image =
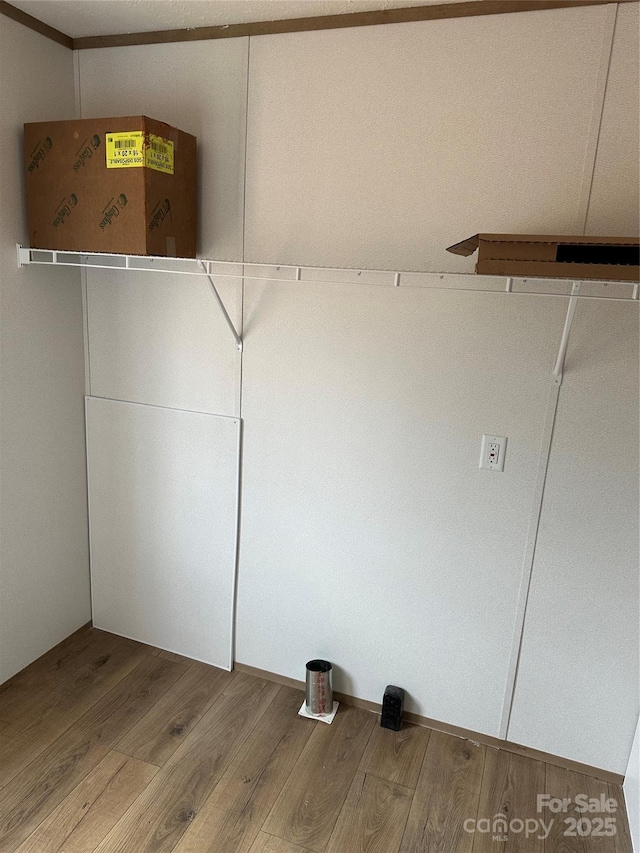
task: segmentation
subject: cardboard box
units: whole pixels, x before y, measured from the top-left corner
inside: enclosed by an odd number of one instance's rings
[[[142,116],[125,117],[32,123],[24,125],[24,143],[30,241],[33,248],[125,254],[196,257],[196,138],[167,124]]]
[[[619,237],[597,237],[545,235],[494,234],[478,234],[452,246],[446,250],[458,255],[469,256],[478,248],[479,252],[476,268],[478,274],[521,277],[533,277],[638,281],[640,277],[640,242],[639,238]]]

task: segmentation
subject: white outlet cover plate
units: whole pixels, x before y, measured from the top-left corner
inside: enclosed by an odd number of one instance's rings
[[[507,437],[501,436],[487,435],[483,434],[482,438],[480,462],[479,467],[483,469],[498,471],[502,472],[504,469],[504,462],[506,451]],[[494,460],[491,455],[492,449],[497,449],[497,455]]]

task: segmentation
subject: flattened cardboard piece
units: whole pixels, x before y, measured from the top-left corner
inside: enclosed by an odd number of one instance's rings
[[[479,249],[476,272],[480,274],[506,276],[633,281],[640,281],[640,242],[638,238],[608,236],[603,237],[552,235],[490,234],[477,234],[447,248],[449,252],[467,257]]]
[[[144,116],[129,116],[70,121],[29,123],[24,125],[24,142],[30,240],[31,248],[126,254],[196,257],[196,138],[169,125]]]

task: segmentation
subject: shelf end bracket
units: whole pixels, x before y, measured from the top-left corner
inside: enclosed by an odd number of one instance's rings
[[[30,248],[25,248],[19,243],[16,244],[17,252],[17,259],[18,267],[23,267],[27,265],[31,262],[31,252]]]

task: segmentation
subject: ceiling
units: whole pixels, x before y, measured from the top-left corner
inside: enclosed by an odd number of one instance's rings
[[[171,29],[179,29],[325,15],[436,4],[446,2],[462,2],[462,0],[10,0],[11,4],[74,38],[89,36]]]

